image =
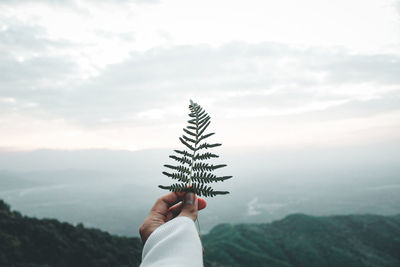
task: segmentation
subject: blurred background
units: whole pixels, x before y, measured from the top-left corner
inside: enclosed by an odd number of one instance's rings
[[[139,226],[157,197],[166,193],[156,185],[170,183],[170,179],[161,174],[172,150],[183,148],[178,139],[186,125],[189,98],[202,105],[211,116],[210,131],[216,132],[212,141],[224,143],[213,151],[220,155],[218,162],[229,164],[220,173],[234,177],[215,188],[231,191],[230,195],[208,199],[208,206],[199,217],[204,233],[219,223],[269,222],[293,213],[317,215],[369,213],[387,215],[400,214],[400,0],[317,0],[247,1],[115,0],[111,1],[77,0],[0,1],[0,198],[26,215],[59,220],[103,229],[119,235],[137,236]]]

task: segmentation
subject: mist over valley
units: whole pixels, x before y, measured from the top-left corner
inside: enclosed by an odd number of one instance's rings
[[[206,209],[200,212],[201,231],[205,233],[218,224],[225,223],[264,223],[283,218],[287,215],[295,213],[303,213],[311,215],[366,214],[394,215],[400,213],[400,160],[397,143],[363,146],[324,148],[308,148],[285,150],[237,149],[228,148],[222,149],[218,161],[227,163],[229,166],[220,171],[225,175],[234,175],[232,179],[220,184],[216,184],[214,188],[231,191],[230,195],[207,198],[208,205]],[[0,152],[0,198],[24,214],[41,218],[54,218],[75,224],[82,223],[86,226],[99,228],[118,235],[138,236],[138,228],[156,199],[167,192],[156,186],[170,182],[161,173],[164,169],[163,164],[168,163],[169,149],[139,151],[91,150],[68,151],[54,150],[38,150],[30,152]]]

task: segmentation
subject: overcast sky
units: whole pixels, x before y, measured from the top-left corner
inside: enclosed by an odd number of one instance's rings
[[[335,146],[400,141],[400,1],[388,0],[284,0],[276,1],[254,0],[204,0],[200,1],[180,0],[109,0],[13,0],[2,0],[0,4],[0,149],[27,150],[42,148],[63,149],[101,148],[132,150],[178,146],[178,138],[185,124],[189,99],[199,102],[213,117],[210,129],[216,131],[215,139],[229,147],[274,147]]]

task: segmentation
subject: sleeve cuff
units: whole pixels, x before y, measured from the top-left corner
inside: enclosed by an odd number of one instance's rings
[[[202,251],[202,245],[196,228],[193,220],[187,217],[180,216],[158,227],[149,237],[144,246],[142,254],[142,267],[149,266],[203,266]]]

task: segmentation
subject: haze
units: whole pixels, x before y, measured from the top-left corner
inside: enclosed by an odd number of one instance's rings
[[[225,171],[235,178],[219,186],[232,191],[231,196],[212,199],[203,219],[206,230],[220,222],[257,222],[273,220],[294,212],[317,214],[370,213],[399,214],[400,87],[400,0],[338,0],[229,1],[133,0],[93,1],[7,0],[0,4],[0,197],[25,214],[43,217],[54,217],[76,223],[81,222],[120,234],[136,235],[136,229],[154,199],[163,192],[156,185],[164,181],[161,172],[171,150],[182,147],[178,139],[185,124],[189,98],[200,103],[212,117],[211,130],[217,132],[213,140],[224,143],[219,152],[228,166]]]

